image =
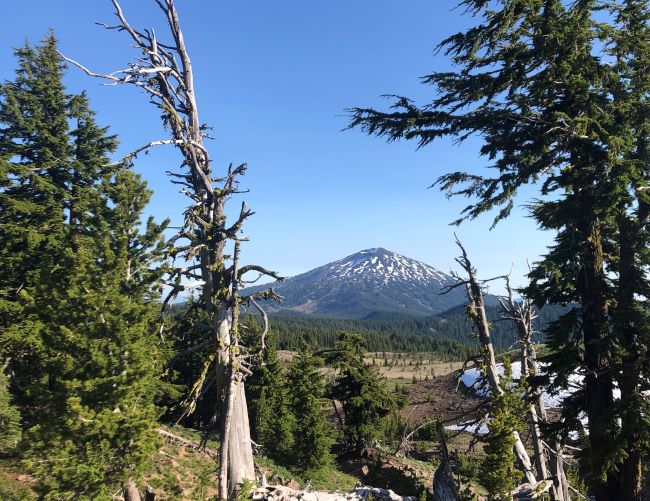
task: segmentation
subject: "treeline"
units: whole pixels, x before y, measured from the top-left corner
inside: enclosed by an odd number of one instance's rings
[[[325,317],[297,316],[273,316],[271,324],[277,336],[278,348],[285,350],[296,350],[305,340],[314,347],[327,348],[334,346],[338,332],[352,332],[361,334],[364,338],[369,351],[419,352],[435,352],[443,360],[465,360],[469,354],[474,354],[471,323],[467,319],[465,307],[461,305],[437,316],[425,317],[387,313],[378,313],[364,319],[340,319]],[[493,338],[495,347],[505,349],[513,345],[518,339],[511,322],[501,321],[501,312],[498,306],[487,307],[487,313],[492,325]],[[567,311],[567,307],[552,305],[540,309],[534,323],[538,342],[542,339],[542,333],[545,326]]]

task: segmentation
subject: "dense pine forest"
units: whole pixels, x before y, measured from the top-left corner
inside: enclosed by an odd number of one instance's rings
[[[271,320],[279,348],[285,350],[296,350],[305,341],[310,345],[317,348],[328,348],[334,345],[338,332],[354,332],[364,335],[367,349],[372,352],[385,351],[408,352],[436,352],[442,359],[457,360],[464,360],[476,350],[472,341],[471,328],[464,306],[460,306],[441,314],[430,317],[394,314],[376,313],[363,320],[321,318],[310,316],[299,317],[285,316],[272,316]],[[488,316],[493,326],[492,330],[493,342],[496,347],[504,350],[516,344],[518,338],[515,327],[500,319],[500,307],[495,306],[486,308]],[[547,306],[540,309],[534,321],[534,328],[540,334],[546,325],[567,311],[566,307]]]
[[[338,260],[337,298],[327,303],[327,277],[318,271],[325,316],[309,314],[310,284],[303,274],[290,314],[267,306],[283,300],[271,284],[255,285],[261,279],[283,281],[282,273],[249,261],[245,249],[257,245],[244,232],[255,212],[245,202],[247,164],[229,163],[214,146],[212,128],[199,118],[213,85],[198,85],[182,20],[198,7],[187,2],[155,0],[149,27],[136,27],[118,0],[110,0],[116,24],[102,26],[137,56],[105,75],[64,53],[53,29],[37,43],[26,42],[14,50],[11,66],[0,68],[0,490],[0,500],[260,500],[264,499],[450,501],[531,499],[649,500],[650,457],[650,245],[650,4],[646,1],[460,0],[458,12],[471,26],[438,42],[437,53],[449,65],[422,78],[427,104],[391,95],[389,106],[346,109],[347,131],[426,148],[449,137],[459,145],[477,141],[488,168],[443,172],[432,170],[433,187],[467,203],[451,224],[478,219],[497,225],[511,217],[524,192],[526,215],[554,240],[529,267],[522,287],[509,275],[487,276],[474,264],[478,252],[456,237],[457,258],[450,276],[379,247]],[[132,118],[167,134],[123,155],[118,131],[101,121],[86,91],[73,92],[66,84],[71,72],[108,84],[102,92],[133,92],[153,114]],[[182,212],[169,214],[151,205],[154,193],[137,169],[143,155],[160,146],[174,152],[175,164],[158,167],[186,204]],[[363,273],[369,261],[385,269],[376,278],[356,281],[354,291],[346,296],[345,277]],[[441,303],[435,289],[464,302],[434,315]],[[399,295],[385,292],[400,265]],[[395,303],[419,301],[395,311]]]

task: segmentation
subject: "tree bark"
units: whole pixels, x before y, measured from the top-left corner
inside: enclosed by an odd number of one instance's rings
[[[585,381],[586,403],[585,407],[588,420],[589,440],[592,458],[596,458],[600,468],[604,458],[598,456],[604,445],[611,443],[618,427],[612,416],[608,414],[614,404],[613,389],[614,385],[609,358],[603,345],[607,340],[608,333],[606,325],[608,314],[608,309],[605,297],[603,251],[600,224],[596,221],[588,221],[579,225],[579,230],[583,235],[582,241],[585,242],[581,257],[581,270],[578,284],[581,300],[581,313],[585,350],[584,359],[586,370]],[[605,474],[605,480],[595,480],[593,487],[597,501],[615,500],[621,498],[618,487],[619,481],[615,472],[610,471]]]
[[[468,278],[455,285],[465,284],[468,300],[468,314],[473,323],[483,350],[483,360],[486,367],[486,374],[492,395],[501,395],[505,392],[500,385],[500,377],[498,372],[494,350],[491,340],[489,322],[487,316],[481,287],[476,276],[476,272],[469,259],[465,250],[457,238],[456,243],[461,248],[462,256],[456,260],[463,268]],[[535,487],[538,482],[529,456],[518,432],[514,429],[512,433],[515,441],[514,451],[528,482]]]
[[[449,456],[444,434],[440,434],[440,443],[442,459],[440,466],[435,471],[433,484],[434,490],[434,501],[460,501],[460,497],[458,493],[458,489],[454,480],[449,461]]]
[[[640,449],[641,438],[637,430],[639,426],[644,426],[639,415],[639,407],[643,398],[640,387],[641,375],[641,356],[637,329],[634,319],[634,310],[636,283],[635,261],[639,253],[643,251],[639,246],[638,233],[648,217],[649,206],[641,201],[638,215],[640,224],[636,224],[623,210],[617,221],[619,232],[619,253],[617,323],[618,334],[624,344],[626,353],[623,359],[619,381],[622,401],[627,404],[621,420],[622,436],[626,442],[627,457],[623,461],[621,468],[621,500],[626,501],[642,501],[642,453]]]
[[[123,487],[123,496],[125,501],[141,501],[140,494],[135,484],[132,480],[128,480],[130,481]]]

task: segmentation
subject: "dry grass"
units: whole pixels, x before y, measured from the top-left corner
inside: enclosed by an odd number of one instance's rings
[[[418,381],[422,381],[454,372],[462,368],[463,362],[444,362],[435,358],[435,354],[427,353],[404,353],[379,352],[366,354],[366,362],[377,365],[382,375],[390,381],[403,384],[412,383],[414,378]],[[296,352],[284,350],[278,350],[278,359],[288,365],[296,357]]]

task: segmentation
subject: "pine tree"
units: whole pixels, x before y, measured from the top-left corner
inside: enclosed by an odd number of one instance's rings
[[[300,436],[294,437],[293,433],[296,426],[296,417],[289,407],[289,393],[290,389],[285,372],[278,358],[275,343],[275,336],[271,330],[266,339],[266,346],[262,356],[262,363],[255,368],[246,388],[247,398],[250,403],[249,411],[251,426],[251,432],[256,442],[262,445],[266,454],[281,461],[289,459],[296,443],[302,443]]]
[[[631,300],[646,287],[636,265],[645,259],[647,219],[643,186],[647,185],[648,3],[624,0],[606,3],[612,18],[603,23],[598,17],[602,6],[588,0],[569,3],[553,0],[502,0],[491,5],[481,0],[465,0],[461,4],[480,21],[475,27],[444,40],[440,46],[456,67],[453,71],[432,73],[423,80],[435,87],[437,97],[424,108],[400,97],[390,112],[355,108],[351,125],[389,140],[414,139],[423,147],[441,136],[453,136],[462,141],[477,133],[484,142],[480,152],[489,160],[493,175],[456,172],[442,176],[437,183],[451,196],[460,195],[474,198],[457,222],[497,209],[495,223],[509,215],[520,186],[536,182],[542,197],[531,205],[531,214],[542,228],[557,232],[555,244],[532,271],[528,294],[539,304],[579,305],[548,329],[549,371],[555,374],[554,387],[567,389],[572,373],[586,373],[584,387],[563,405],[563,437],[581,429],[580,414],[587,413],[590,446],[581,459],[596,499],[617,499],[620,495],[638,498],[639,458],[648,453],[646,439],[637,434],[646,411],[639,395],[648,337],[638,319],[645,309]],[[632,406],[614,399],[615,380],[630,388]]]
[[[209,355],[212,349],[212,344],[209,333],[202,326],[207,324],[207,314],[193,295],[188,297],[186,302],[182,304],[173,304],[169,309],[172,322],[166,337],[171,356],[168,363],[168,374],[165,380],[167,388],[161,402],[167,409],[166,419],[170,419],[174,422],[181,422],[186,426],[204,430],[205,433],[214,433],[214,424],[210,425],[210,420],[214,413],[214,403],[210,396],[215,396],[214,388],[209,384],[215,373],[206,374],[208,387],[202,390],[208,398],[199,399],[189,408],[183,398],[191,394],[193,385],[200,379],[205,368],[204,361],[210,359]]]
[[[322,362],[314,357],[304,348],[292,363],[288,376],[290,409],[295,417],[295,425],[293,431],[294,443],[301,445],[294,448],[292,462],[303,471],[312,471],[320,469],[332,463],[333,459],[331,448],[334,442],[334,431],[328,422],[325,412],[327,401],[324,397],[325,393],[325,385],[322,376],[318,373],[317,368]]]
[[[8,383],[8,379],[2,370],[0,370],[0,453],[6,453],[17,447],[21,437],[21,419],[19,409],[12,403],[12,397],[9,392]]]
[[[14,388],[25,419],[29,459],[35,472],[40,476],[45,499],[104,497],[131,478],[136,478],[157,446],[156,420],[161,411],[154,405],[162,359],[156,338],[159,324],[156,288],[163,269],[159,263],[164,248],[162,234],[167,223],[157,224],[150,218],[143,233],[139,230],[142,213],[151,195],[143,181],[123,165],[110,162],[108,155],[116,149],[117,139],[96,124],[85,95],[66,96],[61,81],[63,71],[54,36],[50,33],[39,48],[25,47],[17,51],[19,67],[15,81],[3,84],[0,117],[0,158],[4,158],[2,175],[0,231],[8,245],[0,256],[10,271],[3,278],[1,308],[11,315],[10,322],[2,326],[2,350],[9,363]]]
[[[50,32],[40,47],[35,48],[27,44],[14,52],[19,62],[14,81],[0,85],[0,160],[0,203],[0,260],[4,270],[0,278],[0,322],[3,359],[8,359],[13,386],[22,390],[17,393],[18,404],[25,404],[33,400],[31,382],[43,376],[42,367],[43,348],[41,338],[37,335],[39,324],[26,325],[25,310],[31,304],[34,287],[58,266],[58,256],[64,245],[66,183],[69,179],[69,162],[72,152],[68,140],[67,97],[62,84],[63,67],[56,51],[56,40]],[[27,424],[33,422],[35,405],[24,405],[22,414]]]
[[[650,447],[650,428],[647,417],[650,413],[650,403],[642,394],[642,388],[648,376],[647,355],[650,345],[650,312],[642,298],[650,285],[646,270],[650,260],[650,196],[647,192],[650,157],[650,73],[650,6],[646,1],[627,0],[609,4],[611,19],[609,26],[603,25],[603,38],[612,40],[607,50],[614,63],[610,66],[612,87],[611,111],[616,125],[609,139],[613,167],[612,172],[618,194],[618,205],[614,217],[611,268],[615,274],[612,308],[612,331],[617,343],[614,361],[616,379],[621,392],[621,421],[620,448],[625,452],[620,471],[621,494],[627,499],[641,500],[642,494],[642,465]]]
[[[506,359],[504,363],[504,375],[500,382],[504,394],[491,396],[490,404],[489,431],[485,439],[484,451],[485,455],[480,466],[479,479],[482,485],[487,489],[490,500],[501,501],[508,501],[512,498],[511,492],[521,479],[521,474],[516,464],[516,458],[513,450],[515,443],[513,431],[521,432],[524,428],[523,417],[526,412],[525,403],[520,396],[521,389],[511,387],[512,381],[512,372],[510,362]]]
[[[341,333],[334,349],[327,354],[327,362],[337,370],[337,376],[330,388],[329,395],[334,400],[340,402],[343,410],[343,434],[349,446],[353,447],[359,456],[373,441],[382,437],[384,419],[396,408],[397,403],[393,395],[389,393],[377,367],[365,363],[364,358],[365,352],[363,339],[360,335],[345,333]]]
[[[56,410],[29,430],[33,455],[46,455],[51,461],[31,463],[44,480],[46,499],[73,496],[83,498],[108,496],[111,491],[141,474],[149,458],[156,452],[159,440],[155,430],[161,410],[154,404],[163,360],[158,344],[159,309],[151,277],[142,282],[141,277],[155,272],[155,265],[160,256],[157,251],[160,238],[150,224],[148,233],[141,234],[138,229],[140,217],[150,195],[140,178],[127,170],[115,174],[97,195],[106,196],[100,212],[93,215],[86,234],[75,231],[70,232],[71,244],[59,272],[53,277],[63,288],[44,283],[36,289],[34,315],[43,323],[41,333],[53,355],[47,366],[48,374],[55,377],[42,399],[57,402]]]

